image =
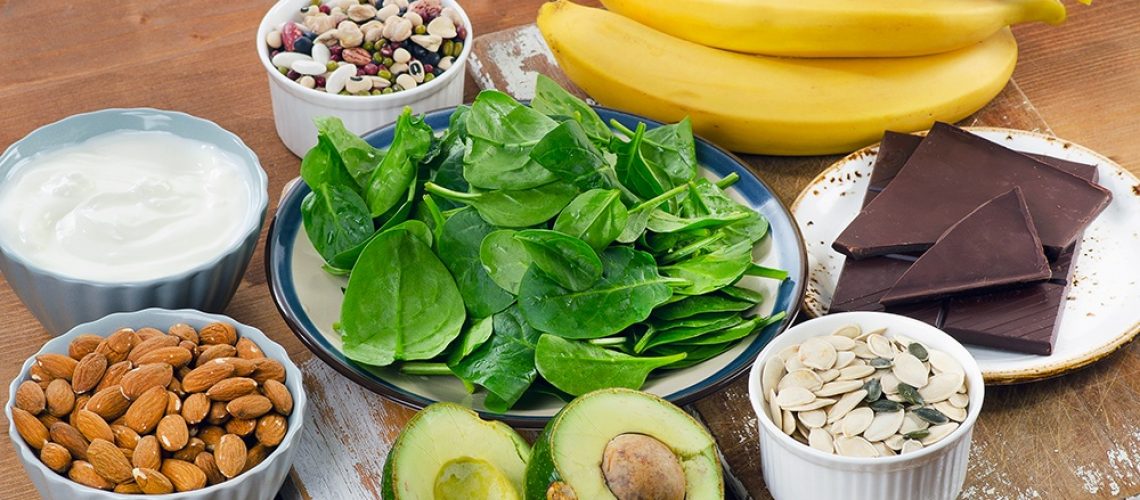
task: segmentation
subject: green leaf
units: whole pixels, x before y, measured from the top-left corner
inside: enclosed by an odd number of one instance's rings
[[[662,320],[677,320],[702,314],[720,312],[741,312],[752,308],[756,304],[746,300],[741,300],[716,293],[702,295],[686,296],[681,300],[658,307],[653,312],[651,317]]]
[[[754,290],[737,286],[728,286],[719,289],[718,292],[738,300],[748,301],[754,304],[758,304],[762,302],[764,298],[763,294]]]
[[[688,184],[670,189],[662,194],[645,201],[629,209],[626,226],[616,240],[620,243],[631,243],[638,240],[645,231],[650,217],[657,207],[669,201],[686,192],[689,188]]]
[[[661,266],[660,271],[667,276],[679,279],[687,280],[691,284],[675,289],[679,293],[690,295],[701,295],[724,287],[738,280],[751,264],[751,246],[746,245],[741,246],[701,255],[666,266]]]
[[[676,343],[691,339],[710,333],[736,326],[744,321],[739,315],[732,315],[710,322],[695,326],[684,326],[658,331],[654,329],[649,332],[638,341],[634,348],[635,352],[640,353],[658,346]]]
[[[533,267],[524,275],[518,299],[521,311],[531,325],[542,331],[569,338],[597,338],[612,335],[647,318],[653,308],[669,299],[672,293],[668,279],[659,275],[651,255],[627,247],[610,247],[600,255],[603,265],[602,278],[589,289],[576,292],[560,286]]]
[[[379,166],[372,171],[365,186],[365,197],[373,217],[379,217],[396,205],[407,192],[410,184],[415,183],[418,163],[430,148],[434,137],[432,129],[420,118],[412,116],[410,108],[406,108],[397,120],[392,143]]]
[[[575,291],[581,291],[590,287],[600,279],[602,274],[602,262],[594,250],[585,242],[578,238],[555,231],[543,229],[531,229],[517,232],[514,237],[523,244],[534,265],[562,287]]]
[[[337,255],[367,241],[375,231],[372,220],[364,201],[357,193],[347,186],[325,183],[313,189],[303,200],[301,206],[302,219],[306,233],[314,247],[324,260],[331,263]]]
[[[464,358],[469,355],[489,339],[493,333],[493,316],[489,316],[484,318],[476,319],[462,332],[459,342],[449,356],[448,365],[456,365]]]
[[[348,281],[340,314],[340,322],[344,354],[350,359],[367,365],[386,366],[397,360],[431,359],[442,352],[459,334],[465,319],[463,300],[451,275],[427,245],[408,229],[393,229],[380,234],[364,249]]]
[[[687,368],[696,365],[720,355],[727,351],[736,345],[736,343],[724,343],[723,344],[696,346],[677,344],[662,345],[647,352],[650,354],[662,356],[683,353],[687,354],[686,358],[666,366],[661,369],[670,370]]]
[[[517,295],[519,290],[519,286],[527,270],[532,262],[531,257],[521,242],[513,238],[517,231],[511,230],[497,230],[485,236],[480,246],[480,261],[493,281],[508,292]]]
[[[580,194],[565,207],[555,220],[553,227],[554,230],[582,239],[596,251],[602,251],[614,241],[624,230],[629,217],[627,209],[621,201],[621,193],[617,190],[602,190],[596,189]]]
[[[373,147],[357,135],[346,128],[340,118],[333,116],[315,117],[314,122],[318,132],[318,143],[323,141],[334,150],[346,172],[354,179],[356,185],[362,188],[367,185],[367,181],[384,156],[383,152]],[[302,173],[306,169],[302,166]]]
[[[683,217],[659,209],[654,211],[649,215],[647,230],[659,233],[668,233],[692,231],[700,229],[721,227],[748,218],[751,214],[747,212],[713,213],[701,216]]]
[[[535,90],[535,96],[531,103],[532,108],[550,117],[561,116],[569,117],[579,123],[586,134],[597,144],[607,144],[613,133],[593,108],[577,97],[568,92],[547,76],[540,74],[536,77]]]
[[[470,144],[464,159],[464,176],[471,185],[486,189],[526,189],[550,183],[557,179],[555,175],[541,166],[530,157],[531,149],[551,130],[558,126],[556,122],[543,114],[519,103],[509,96],[499,91],[485,90],[479,94],[467,115],[466,124]]]
[[[531,158],[564,181],[570,182],[582,189],[606,188],[610,184],[602,173],[611,169],[609,162],[600,150],[592,143],[579,123],[574,121],[567,121],[560,124],[544,136],[529,153]]]
[[[575,187],[567,183],[559,181],[529,189],[517,190],[502,190],[468,193],[454,191],[429,182],[424,186],[427,191],[437,196],[473,206],[486,221],[495,226],[516,228],[533,226],[544,223],[558,214],[578,194]]]
[[[503,412],[513,406],[535,379],[538,373],[535,364],[535,348],[541,333],[531,327],[522,317],[517,306],[513,306],[493,316],[493,335],[470,354],[451,366],[453,372],[462,379],[481,385],[489,391],[485,405],[493,411]]]
[[[615,136],[611,139],[609,149],[617,155],[617,162],[614,169],[618,181],[635,194],[644,199],[652,198],[661,194],[673,187],[671,180],[662,172],[657,171],[652,165],[646,163],[641,154],[640,147],[647,126],[640,122],[628,141]]]
[[[640,146],[640,151],[644,162],[650,166],[654,172],[663,172],[670,180],[672,185],[679,185],[694,179],[697,175],[698,169],[695,146],[690,120],[688,117],[675,124],[660,126],[646,131]]]
[[[473,209],[465,209],[449,218],[444,224],[438,244],[439,257],[455,279],[467,309],[473,317],[486,317],[503,310],[514,302],[514,296],[501,288],[493,281],[481,264],[480,259],[480,246],[484,238],[496,229],[489,225]]]
[[[535,363],[540,374],[553,386],[572,395],[581,395],[597,389],[620,387],[637,390],[641,388],[650,372],[655,369],[684,359],[687,355],[683,353],[660,357],[637,357],[613,351],[584,342],[565,339],[554,335],[542,335],[538,342],[535,354]]]
[[[755,317],[730,328],[704,335],[681,342],[682,344],[691,345],[712,345],[733,342],[748,336],[770,325],[781,321],[786,315],[784,311],[781,311],[776,314],[766,317]]]

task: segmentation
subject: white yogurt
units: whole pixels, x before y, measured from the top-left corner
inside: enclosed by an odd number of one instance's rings
[[[68,277],[104,282],[138,282],[182,273],[218,257],[242,237],[251,212],[251,183],[239,157],[207,143],[157,131],[117,131],[28,158],[12,168],[0,188],[0,239],[10,252],[33,265]]]

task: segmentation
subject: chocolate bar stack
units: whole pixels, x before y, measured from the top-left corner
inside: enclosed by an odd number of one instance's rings
[[[888,132],[882,141],[860,215],[839,235],[832,247],[847,256],[829,311],[886,311],[912,317],[940,328],[964,343],[1048,356],[1052,351],[1074,260],[1083,230],[1111,201],[1111,193],[1097,184],[1097,167],[1039,155],[1022,154],[945,123],[937,123],[925,137]]]

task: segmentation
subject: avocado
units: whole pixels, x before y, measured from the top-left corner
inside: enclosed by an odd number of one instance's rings
[[[532,451],[526,441],[510,427],[500,422],[482,420],[474,411],[454,403],[435,403],[425,408],[409,421],[393,445],[386,459],[382,480],[382,497],[387,500],[454,499],[479,499],[512,500],[520,498],[524,487],[525,467]]]
[[[681,409],[658,397],[638,391],[617,388],[599,390],[582,395],[563,408],[546,426],[537,439],[526,472],[525,499],[530,500],[563,499],[676,499],[699,500],[724,498],[722,471],[717,457],[715,441],[703,426]]]

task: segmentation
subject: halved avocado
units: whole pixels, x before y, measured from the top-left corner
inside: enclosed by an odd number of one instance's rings
[[[702,500],[724,498],[722,471],[717,457],[715,441],[703,426],[681,409],[653,395],[628,389],[604,389],[582,395],[563,408],[547,425],[537,439],[526,472],[526,499],[618,499],[637,498]]]
[[[382,481],[382,497],[388,500],[515,499],[520,498],[524,486],[525,468],[531,453],[530,447],[524,439],[508,426],[500,422],[481,420],[476,413],[460,405],[449,403],[435,403],[425,408],[409,421],[390,450],[385,464]]]

